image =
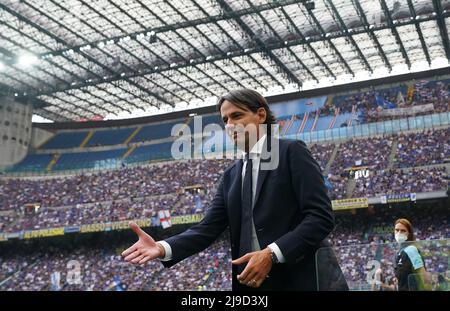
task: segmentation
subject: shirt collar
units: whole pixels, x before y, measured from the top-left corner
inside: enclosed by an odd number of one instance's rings
[[[262,151],[267,135],[268,134],[264,134],[256,143],[252,148],[250,151],[250,158],[256,157],[261,155]],[[242,153],[244,160],[247,153],[243,151]]]

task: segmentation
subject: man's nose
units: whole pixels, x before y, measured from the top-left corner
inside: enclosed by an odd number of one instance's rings
[[[236,123],[235,122],[231,120],[227,120],[226,126],[227,125],[231,127],[234,127]]]

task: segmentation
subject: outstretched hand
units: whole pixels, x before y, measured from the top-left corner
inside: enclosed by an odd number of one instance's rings
[[[129,248],[122,252],[122,256],[124,257],[125,261],[130,262],[134,264],[143,264],[151,260],[162,257],[165,255],[163,247],[155,242],[153,238],[142,230],[135,222],[130,222],[129,225],[132,230],[137,234],[139,240]]]

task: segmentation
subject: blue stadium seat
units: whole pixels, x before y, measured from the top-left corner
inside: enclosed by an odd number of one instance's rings
[[[162,123],[143,126],[137,134],[130,142],[140,142],[153,140],[171,137],[171,130],[175,124],[181,124],[185,121],[180,119],[175,121]]]
[[[339,114],[337,118],[333,128],[338,128],[342,126],[347,126],[347,122],[351,117],[352,114],[350,113],[345,113],[343,114]]]
[[[315,130],[317,131],[322,130],[327,130],[331,122],[334,117],[335,116],[326,116],[324,117],[320,117],[317,122]]]
[[[224,126],[222,119],[219,113],[213,113],[215,114],[206,115],[202,115],[202,130],[204,129],[206,125],[211,124],[216,124],[223,128]],[[189,127],[191,131],[192,134],[194,130],[194,118],[192,118],[189,123]]]
[[[120,149],[92,152],[83,152],[62,154],[60,158],[53,168],[53,170],[62,170],[85,169],[102,169],[113,168],[119,166],[121,162],[121,158],[127,150],[126,148],[120,148]]]
[[[24,160],[14,166],[10,169],[6,170],[8,171],[21,172],[36,172],[45,171],[50,161],[52,160],[53,156],[52,154],[30,154],[26,156]]]
[[[61,149],[74,148],[79,147],[90,131],[81,131],[79,132],[62,132],[58,133],[42,146],[39,148],[44,149]]]
[[[303,120],[304,119],[297,119],[299,120],[294,120],[291,126],[287,132],[286,135],[297,134],[298,131],[300,127]]]
[[[154,160],[169,159],[171,158],[171,150],[172,142],[167,142],[165,143],[155,144],[137,147],[123,162],[130,163],[141,162],[145,162]]]
[[[88,142],[86,146],[89,147],[95,146],[114,145],[123,144],[127,138],[131,135],[136,128],[125,128],[121,129],[99,130],[94,132],[93,136],[91,138]]]

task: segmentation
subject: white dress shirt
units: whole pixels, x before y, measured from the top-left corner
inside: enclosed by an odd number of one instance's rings
[[[252,197],[253,207],[255,202],[254,198],[255,198],[257,184],[260,166],[260,160],[262,151],[267,135],[263,135],[252,148],[250,151],[249,158],[251,158],[253,163],[252,168]],[[161,261],[167,261],[172,259],[172,253],[171,246],[165,241],[158,241],[165,251],[165,256]],[[286,261],[281,251],[276,243],[271,243],[268,247],[274,252],[277,257],[279,262],[282,263]],[[254,224],[252,224],[252,249],[255,251],[260,250],[259,244],[255,229]],[[247,161],[245,161],[246,152],[243,152],[243,157],[244,161],[242,169],[242,187],[246,169]]]

